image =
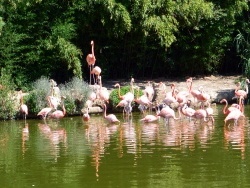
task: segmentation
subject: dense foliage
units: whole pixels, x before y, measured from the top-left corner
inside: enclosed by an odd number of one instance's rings
[[[90,41],[95,40],[95,48],[96,64],[102,68],[103,78],[114,78],[145,77],[149,78],[181,76],[193,76],[203,74],[230,73],[243,73],[249,76],[249,46],[247,37],[250,26],[248,9],[250,4],[244,0],[225,1],[211,0],[160,0],[156,1],[152,0],[66,0],[1,0],[0,5],[0,68],[8,72],[14,83],[17,87],[29,87],[31,82],[43,76],[52,78],[61,84],[75,76],[86,81],[89,77],[89,70],[86,60],[87,53],[91,53]],[[237,52],[237,45],[242,47]]]

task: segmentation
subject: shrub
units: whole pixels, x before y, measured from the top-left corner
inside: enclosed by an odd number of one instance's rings
[[[65,108],[67,109],[67,113],[70,114],[81,113],[81,111],[85,104],[87,100],[91,90],[88,84],[77,77],[74,77],[74,78],[64,85],[61,85],[61,95],[66,97],[65,102]]]
[[[16,93],[17,92],[14,92],[15,85],[12,81],[10,74],[9,75],[8,70],[2,68],[1,70],[0,83],[0,119],[5,119],[3,120],[9,119],[13,119],[15,118],[17,113],[19,110],[20,100],[19,102]]]
[[[116,108],[116,107],[118,103],[119,103],[121,99],[119,97],[119,89],[115,89],[111,91],[110,96],[110,108],[114,111],[122,111]],[[122,96],[128,92],[132,91],[131,90],[131,86],[124,86],[120,88],[120,95]],[[134,89],[134,94],[135,98],[142,95],[143,93],[140,89],[136,89],[135,91]],[[136,102],[132,102],[131,106],[136,106],[138,105],[134,103]]]

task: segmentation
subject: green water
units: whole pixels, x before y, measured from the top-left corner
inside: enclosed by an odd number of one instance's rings
[[[179,121],[171,120],[167,126],[161,118],[157,123],[144,124],[139,121],[141,114],[134,114],[131,120],[122,119],[122,114],[116,114],[121,121],[121,125],[108,125],[101,115],[92,115],[89,122],[83,122],[81,117],[65,118],[58,122],[54,121],[30,120],[6,121],[0,122],[0,187],[117,187],[121,188],[136,187],[234,187],[250,187],[250,142],[250,128],[249,123],[250,107],[246,105],[245,112],[246,117],[240,120],[237,126],[231,125],[225,126],[223,120],[225,116],[221,112],[221,106],[216,106],[215,111],[215,124],[207,123],[195,124],[187,120]]]

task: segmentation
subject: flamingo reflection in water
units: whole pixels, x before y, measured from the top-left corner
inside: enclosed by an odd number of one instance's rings
[[[63,128],[58,128],[58,124],[50,124],[50,125],[45,122],[44,124],[40,123],[38,125],[39,129],[41,133],[44,137],[44,138],[48,140],[50,144],[49,147],[53,148],[48,150],[52,152],[51,154],[54,156],[55,163],[56,161],[57,163],[57,159],[60,155],[60,150],[59,152],[60,147],[58,146],[60,143],[67,144],[67,134],[65,129]]]
[[[99,175],[99,169],[101,162],[100,162],[105,152],[105,145],[109,143],[110,143],[110,139],[111,135],[115,133],[117,130],[117,125],[113,124],[108,124],[110,125],[106,126],[103,124],[103,121],[95,121],[95,124],[91,124],[88,126],[86,131],[89,133],[85,135],[87,136],[86,138],[91,148],[92,153],[91,158],[92,156],[92,163],[95,168],[96,172],[96,177],[98,181]]]
[[[30,141],[29,140],[29,124],[25,122],[25,125],[22,129],[22,151],[23,157],[27,149],[26,146],[26,142]]]
[[[241,153],[242,159],[245,159],[245,151],[246,147],[245,138],[245,126],[249,120],[241,119],[237,122],[239,123],[235,126],[224,126],[224,130],[225,148],[227,149],[232,147],[235,149],[240,149]]]

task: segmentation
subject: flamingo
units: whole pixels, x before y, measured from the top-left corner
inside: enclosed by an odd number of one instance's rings
[[[48,96],[47,99],[49,103],[49,106],[54,109],[58,109],[57,108],[59,105],[61,101],[56,97],[52,96]]]
[[[143,118],[139,120],[142,121],[145,123],[149,123],[157,121],[160,117],[160,116],[149,114],[147,115]]]
[[[26,121],[26,117],[28,114],[28,106],[27,105],[23,103],[23,93],[21,89],[19,93],[20,97],[20,102],[21,104],[20,109],[21,115],[22,113],[24,118]]]
[[[38,116],[43,116],[41,117],[45,120],[46,119],[48,114],[54,109],[50,107],[45,107],[47,108],[43,108],[37,115]]]
[[[196,120],[195,121],[196,123],[197,119],[198,119],[202,120],[203,118],[204,122],[207,122],[206,117],[207,117],[207,113],[205,109],[199,109],[197,110],[196,110],[193,116]]]
[[[134,99],[134,88],[133,84],[134,82],[134,78],[131,78],[130,84],[131,88],[130,87],[131,91],[126,93],[125,95],[121,96],[120,88],[120,84],[118,83],[114,85],[114,87],[118,87],[118,94],[120,99],[124,99],[128,101],[128,102],[132,102]]]
[[[201,102],[201,108],[204,108],[204,103],[210,100],[210,95],[204,92],[203,88],[201,85],[199,88],[200,93],[201,94],[197,95],[197,100]]]
[[[144,92],[147,96],[150,101],[152,102],[155,92],[153,87],[151,83],[150,84],[150,80],[144,90]]]
[[[88,98],[89,100],[94,101],[97,99],[97,96],[95,92],[93,91],[91,91]]]
[[[228,101],[225,99],[223,99],[219,102],[221,103],[225,103],[225,105],[223,109],[223,114],[227,115],[232,111],[236,109],[240,109],[240,106],[239,105],[234,103],[235,104],[232,104],[229,108],[228,105]]]
[[[145,118],[140,119],[140,121],[143,121],[145,123],[149,123],[157,121],[157,120],[161,117],[157,115],[159,108],[158,106],[156,110],[156,115],[149,114],[144,117]]]
[[[189,121],[191,121],[191,116],[192,118],[195,113],[195,110],[193,108],[189,107],[187,103],[185,103],[181,108],[181,112],[184,116],[188,117]]]
[[[158,114],[156,115],[164,118],[165,118],[166,123],[168,122],[169,124],[169,119],[172,118],[175,120],[176,120],[180,119],[175,116],[175,111],[168,106],[167,106],[163,108],[162,108]],[[179,114],[180,116],[180,113]]]
[[[110,95],[109,91],[107,89],[102,87],[102,82],[101,77],[100,75],[100,80],[99,84],[100,84],[99,94],[99,98],[105,102],[109,103],[109,99]]]
[[[144,113],[145,108],[151,106],[152,104],[152,103],[145,94],[139,97],[139,89],[140,89],[138,86],[137,98],[134,99],[134,101],[138,104],[139,104],[140,109],[139,107],[139,109]]]
[[[190,78],[186,80],[187,85],[189,83],[190,83],[189,90],[189,91],[193,97],[194,98],[194,102],[196,98],[197,100],[197,96],[198,96],[202,93],[198,90],[193,90],[192,88],[193,80],[192,82],[192,77],[190,77]]]
[[[185,91],[180,91],[180,92],[177,90],[175,90],[175,84],[173,84],[173,91],[174,97],[175,97],[177,102],[182,105],[183,104],[187,102],[187,98],[189,94],[189,92]],[[177,91],[177,94],[174,93]]]
[[[84,121],[89,121],[90,117],[89,112],[88,114],[89,108],[88,106],[86,110],[86,111],[83,115],[83,117],[82,117]]]
[[[90,85],[91,83],[91,76],[92,66],[94,66],[96,59],[94,53],[94,41],[91,41],[91,49],[92,53],[87,55],[86,60],[90,68]]]
[[[241,86],[240,82],[238,82],[235,90],[235,97],[239,98],[239,97],[243,96],[241,97],[246,98],[248,93],[248,88],[247,91],[243,90],[240,89],[240,84]],[[248,78],[247,80],[246,78],[246,85],[250,83]]]
[[[55,119],[59,119],[63,118],[66,114],[66,110],[64,105],[64,101],[63,101],[62,102],[62,110],[56,110],[50,114],[49,113],[49,118]],[[63,100],[66,98],[64,97],[62,97]]]
[[[207,114],[207,116],[210,120],[211,118],[212,123],[214,123],[214,119],[213,115],[214,111],[213,108],[212,108],[210,103],[209,103],[207,108],[205,109]]]
[[[226,117],[224,120],[225,124],[230,120],[234,120],[234,125],[238,125],[237,124],[238,119],[242,116],[245,117],[243,113],[238,109],[234,109],[236,110],[231,111]]]
[[[124,99],[120,101],[119,102],[116,106],[116,108],[119,107],[123,107],[123,115],[125,111],[125,107],[128,105],[128,101]]]
[[[114,114],[110,114],[108,115],[106,114],[107,108],[105,103],[103,104],[104,108],[104,118],[110,123],[114,123],[118,122],[119,123],[120,122]]]
[[[100,79],[101,69],[99,66],[95,66],[90,73],[97,76],[97,79]],[[94,83],[96,83],[96,79],[94,79]]]
[[[128,102],[127,103],[124,107],[124,110],[126,114],[126,116],[128,116],[132,114],[132,106],[130,101]]]
[[[169,106],[170,105],[173,103],[176,103],[177,101],[175,97],[174,98],[175,94],[176,91],[174,85],[175,87],[175,84],[171,84],[171,92],[166,93],[166,97],[164,98],[162,102]]]

